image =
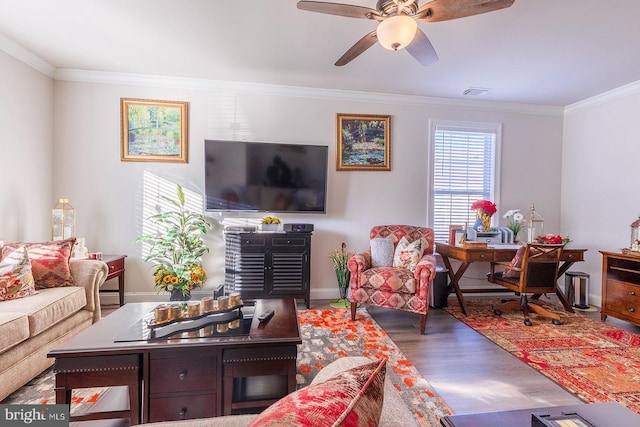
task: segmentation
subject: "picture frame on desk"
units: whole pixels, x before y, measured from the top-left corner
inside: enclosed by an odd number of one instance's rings
[[[462,247],[463,246],[466,239],[466,230],[462,229],[458,229],[454,230],[454,238],[453,243],[449,243],[455,246]]]
[[[463,226],[461,225],[449,225],[449,239],[448,243],[451,245],[455,245],[459,240],[460,239],[456,239],[456,233],[458,230],[462,230]]]

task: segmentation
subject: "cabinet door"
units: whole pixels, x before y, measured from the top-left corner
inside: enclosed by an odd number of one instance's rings
[[[309,274],[308,270],[309,262],[309,241],[308,237],[302,236],[284,236],[282,237],[274,237],[272,241],[271,252],[271,266],[270,270],[271,276],[271,286],[268,292],[272,295],[282,295],[301,294],[308,286]]]
[[[240,292],[243,298],[259,298],[264,292],[265,276],[268,271],[268,266],[266,262],[267,256],[267,242],[263,236],[258,236],[239,234],[227,235],[225,267],[225,290],[227,294],[233,292]]]

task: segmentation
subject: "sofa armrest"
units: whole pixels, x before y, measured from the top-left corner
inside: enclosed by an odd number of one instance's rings
[[[434,254],[425,254],[421,259],[417,265],[414,272],[414,277],[415,277],[417,286],[416,293],[421,300],[426,301],[428,300],[429,283],[436,278],[436,268],[437,262]]]
[[[71,274],[76,285],[85,288],[87,303],[84,309],[93,312],[93,323],[97,322],[101,317],[101,312],[99,294],[99,289],[106,279],[108,272],[108,267],[106,263],[98,260],[75,260],[71,259],[70,264]]]
[[[416,280],[422,283],[427,283],[435,279],[436,273],[436,268],[437,262],[434,254],[425,254],[416,266],[414,273]]]
[[[348,261],[347,266],[350,273],[350,287],[352,288],[356,287],[359,282],[359,278],[362,272],[370,268],[371,268],[371,256],[370,252],[364,252],[362,253],[353,255]]]

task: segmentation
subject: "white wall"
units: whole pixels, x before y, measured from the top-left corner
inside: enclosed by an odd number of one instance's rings
[[[54,87],[53,80],[20,61],[0,51],[0,151],[2,159],[0,194],[0,239],[11,241],[42,241],[51,239],[51,210],[56,200],[52,193],[53,169],[52,159],[53,145],[53,99]]]
[[[617,251],[630,245],[630,225],[640,214],[640,179],[638,174],[640,162],[640,132],[638,128],[638,113],[640,109],[640,90],[627,90],[616,96],[610,94],[600,102],[591,101],[573,107],[565,115],[562,172],[562,203],[561,207],[563,228],[570,233],[573,245],[588,248],[584,265],[574,266],[573,271],[584,271],[590,274],[590,296],[594,304],[601,306],[601,276],[602,257],[598,250]]]
[[[329,145],[328,212],[324,215],[279,215],[284,222],[312,222],[315,226],[312,247],[311,287],[312,298],[337,298],[337,285],[327,255],[344,241],[350,249],[360,251],[368,248],[368,232],[372,225],[388,223],[426,224],[428,206],[426,185],[429,172],[427,161],[428,124],[430,119],[503,123],[502,186],[501,211],[516,208],[526,210],[533,201],[551,229],[559,228],[562,125],[562,117],[558,110],[498,104],[462,103],[420,98],[231,84],[224,85],[195,81],[170,85],[141,80],[142,84],[130,84],[120,80],[96,82],[97,76],[56,81],[55,106],[55,194],[68,197],[77,210],[77,235],[86,238],[89,250],[127,254],[127,300],[148,299],[155,295],[149,266],[141,262],[141,246],[131,243],[139,235],[142,221],[142,178],[145,171],[177,183],[197,193],[203,192],[203,139],[224,139]],[[120,97],[188,101],[190,113],[189,128],[189,164],[120,162]],[[336,172],[335,167],[336,113],[391,114],[391,172]],[[211,236],[212,254],[204,261],[210,276],[209,287],[223,281],[223,250],[219,229]]]

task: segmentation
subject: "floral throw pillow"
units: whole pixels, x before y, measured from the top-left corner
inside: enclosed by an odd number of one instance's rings
[[[320,383],[308,386],[292,393],[283,398],[266,409],[252,421],[249,427],[285,427],[289,426],[330,427],[346,426],[361,427],[372,427],[378,425],[382,409],[384,394],[384,383],[386,371],[386,360],[380,360],[344,371]]]
[[[510,261],[508,268],[507,266],[504,271],[502,276],[508,278],[520,278],[520,269],[522,266],[522,260],[524,253],[526,247],[522,246],[517,250],[515,257]]]
[[[5,242],[2,248],[2,258],[6,258],[7,254],[21,246],[25,247],[30,261],[35,283],[36,289],[69,286],[75,285],[70,270],[70,260],[76,239],[70,237],[69,239],[38,243],[9,243]]]
[[[0,263],[0,301],[22,298],[37,293],[30,263],[25,246],[22,246],[17,249],[8,253],[4,259]]]
[[[410,271],[414,271],[422,256],[422,240],[418,239],[413,242],[410,242],[405,235],[398,243],[395,252],[393,262],[394,267],[409,269]]]
[[[388,238],[375,238],[370,241],[372,267],[390,267],[393,265],[394,249],[393,241]]]

